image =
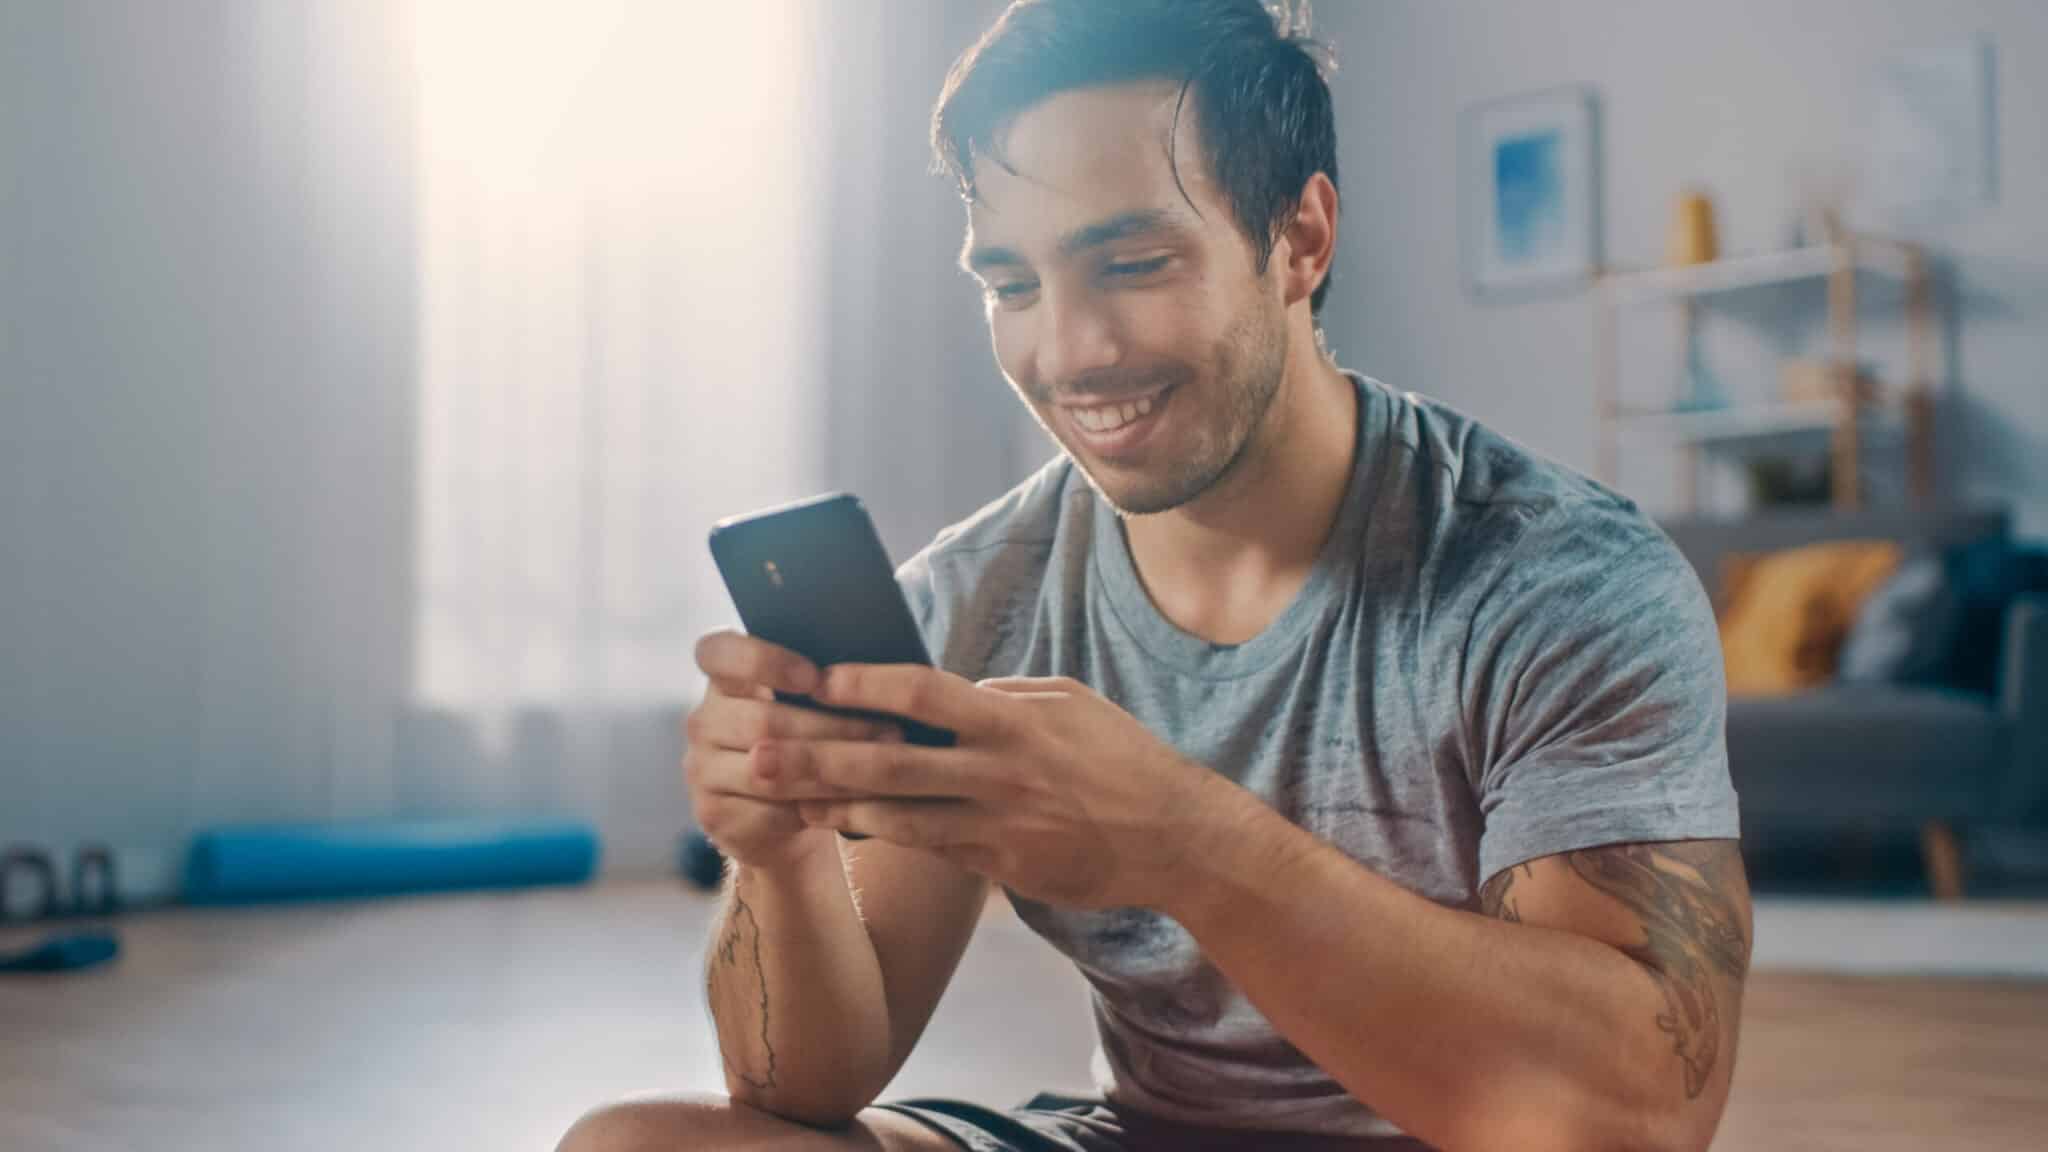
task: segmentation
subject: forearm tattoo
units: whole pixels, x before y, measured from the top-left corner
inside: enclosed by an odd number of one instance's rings
[[[761,1049],[764,1054],[763,1066],[754,1075],[728,1054],[724,1056],[725,1066],[732,1075],[758,1091],[776,1088],[777,1057],[770,1041],[770,1005],[767,980],[762,959],[759,927],[751,909],[735,890],[722,934],[715,949],[710,978],[714,984],[735,979],[746,980],[749,973],[759,991],[758,1010]]]
[[[1481,906],[1484,913],[1509,922],[1522,923],[1522,918],[1513,898],[1512,889],[1517,878],[1533,876],[1533,867],[1525,863],[1506,869],[1492,878],[1481,888]]]
[[[1705,1090],[1718,1060],[1725,1015],[1733,1015],[1750,956],[1738,893],[1744,890],[1739,849],[1731,840],[1654,844],[1625,844],[1567,853],[1562,857],[1577,876],[1622,904],[1635,915],[1644,932],[1643,942],[1622,948],[1653,977],[1666,1003],[1656,1020],[1682,1064],[1687,1098],[1696,1098]],[[1534,875],[1529,865],[1521,865],[1494,876],[1481,890],[1481,910],[1502,919],[1523,922],[1513,891],[1517,881]]]

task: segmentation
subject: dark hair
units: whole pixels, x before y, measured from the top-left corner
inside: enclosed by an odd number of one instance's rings
[[[1322,68],[1332,59],[1326,47],[1307,36],[1305,4],[1298,18],[1283,4],[1270,11],[1260,0],[1017,0],[951,68],[933,115],[932,142],[938,171],[954,179],[966,200],[976,196],[973,166],[978,155],[1002,163],[997,139],[1016,114],[1062,91],[1160,78],[1181,84],[1174,125],[1192,93],[1208,167],[1256,254],[1256,266],[1263,273],[1275,241],[1297,211],[1302,188],[1317,170],[1336,183],[1338,174],[1332,101]],[[1311,297],[1312,312],[1319,314],[1329,286],[1328,276]]]

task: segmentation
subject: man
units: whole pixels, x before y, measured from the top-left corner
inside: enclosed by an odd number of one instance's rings
[[[810,665],[735,633],[707,636],[697,651],[711,690],[690,719],[687,769],[698,819],[734,864],[707,966],[730,1097],[621,1104],[584,1118],[564,1148],[1056,1149],[1435,1146],[1447,1149],[1704,1149],[1728,1093],[1750,937],[1714,625],[1696,580],[1665,538],[1627,502],[1445,409],[1337,369],[1318,337],[1340,215],[1331,99],[1310,49],[1254,0],[1022,0],[953,69],[934,117],[934,144],[968,202],[966,265],[982,283],[1001,370],[1064,452],[1037,475],[938,539],[901,569],[900,579],[943,669]],[[990,882],[1093,983],[1101,1099],[1040,1099],[1010,1111],[947,1100],[872,1104],[914,1046],[967,944]],[[955,749],[909,747],[884,727],[781,705],[774,689],[916,718],[958,731]]]

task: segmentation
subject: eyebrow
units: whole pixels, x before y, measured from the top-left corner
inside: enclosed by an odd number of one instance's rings
[[[1171,214],[1157,209],[1126,212],[1070,232],[1059,240],[1057,250],[1063,257],[1070,257],[1121,239],[1161,230],[1171,225]],[[961,266],[969,272],[979,273],[994,267],[1023,265],[1025,261],[1015,249],[1001,246],[970,246],[960,257]]]

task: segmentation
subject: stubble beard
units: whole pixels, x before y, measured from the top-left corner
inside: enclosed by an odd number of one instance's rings
[[[1226,416],[1219,436],[1199,436],[1193,453],[1164,463],[1162,476],[1140,476],[1116,486],[1092,470],[1086,457],[1054,432],[1043,410],[1034,405],[1034,413],[1086,478],[1121,517],[1156,515],[1185,505],[1217,487],[1237,472],[1252,452],[1280,387],[1286,360],[1284,313],[1272,316],[1256,303],[1246,309],[1221,341],[1213,361]],[[1180,386],[1201,376],[1198,366],[1184,361],[1149,373],[1150,383],[1167,382]],[[1198,398],[1182,394],[1175,398],[1184,401]]]

